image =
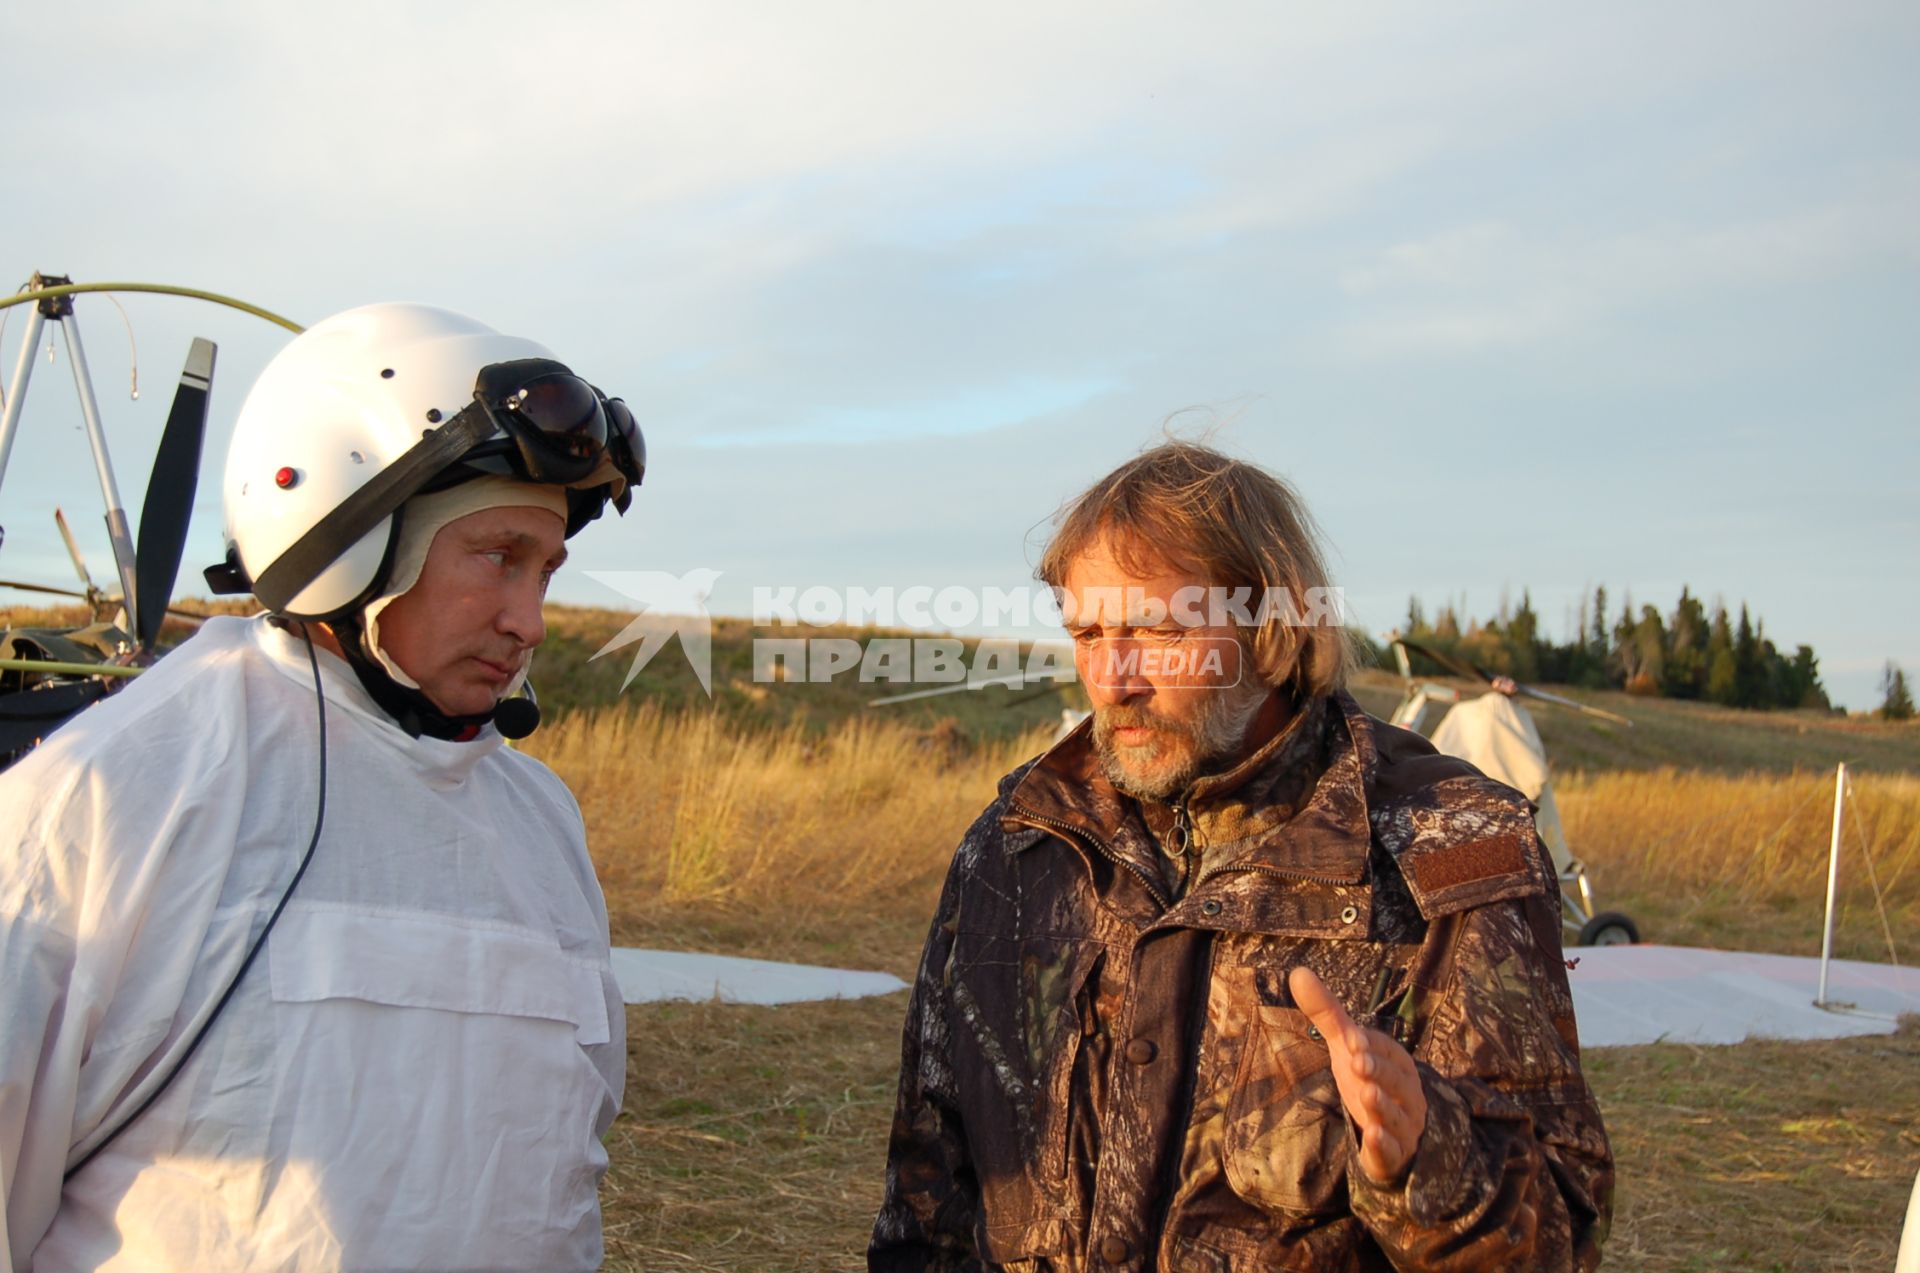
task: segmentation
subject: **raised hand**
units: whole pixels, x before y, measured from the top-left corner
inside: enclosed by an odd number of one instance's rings
[[[1345,1109],[1361,1133],[1360,1167],[1375,1183],[1390,1184],[1400,1179],[1416,1149],[1426,1121],[1426,1099],[1414,1062],[1404,1047],[1382,1032],[1358,1025],[1313,971],[1300,966],[1291,972],[1288,983],[1295,1004],[1309,1019],[1329,1046],[1333,1075]]]

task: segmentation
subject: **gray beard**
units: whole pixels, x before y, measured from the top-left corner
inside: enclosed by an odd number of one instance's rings
[[[1207,700],[1193,725],[1178,725],[1144,709],[1116,706],[1095,714],[1093,737],[1096,756],[1108,781],[1118,790],[1137,799],[1166,802],[1187,789],[1198,778],[1231,768],[1238,760],[1250,725],[1272,691],[1263,685],[1224,687]],[[1111,731],[1120,726],[1149,725],[1189,742],[1184,761],[1149,778],[1138,777],[1124,765]]]

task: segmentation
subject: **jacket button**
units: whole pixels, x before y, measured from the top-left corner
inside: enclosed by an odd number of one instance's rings
[[[1127,1060],[1137,1065],[1148,1065],[1157,1056],[1157,1049],[1154,1043],[1144,1038],[1135,1038],[1128,1043],[1125,1050]]]
[[[1131,1250],[1129,1243],[1121,1237],[1110,1236],[1100,1240],[1099,1253],[1102,1260],[1111,1264],[1121,1264],[1128,1260]]]
[[[1347,924],[1351,924],[1355,922],[1358,916],[1358,909],[1350,904],[1341,911],[1341,921]]]
[[[1222,904],[1216,899],[1208,899],[1202,903],[1201,908],[1202,913],[1209,916],[1216,916],[1222,911]]]

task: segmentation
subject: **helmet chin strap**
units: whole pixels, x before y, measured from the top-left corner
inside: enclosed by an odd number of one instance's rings
[[[365,653],[363,619],[359,614],[332,623],[342,654],[369,695],[411,737],[427,736],[448,741],[469,741],[484,725],[494,722],[504,736],[517,739],[531,733],[539,721],[538,710],[529,699],[508,698],[484,713],[454,716],[442,712],[423,691],[400,684],[385,668]]]

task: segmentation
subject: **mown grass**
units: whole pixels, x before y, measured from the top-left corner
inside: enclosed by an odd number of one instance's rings
[[[1619,1170],[1618,1199],[1606,1267],[1628,1270],[1794,1273],[1804,1270],[1886,1270],[1892,1268],[1910,1191],[1920,1164],[1920,1023],[1910,1018],[1900,1034],[1818,1043],[1752,1042],[1733,1047],[1652,1046],[1588,1051],[1585,1068],[1602,1106]]]
[[[609,1269],[807,1273],[865,1268],[862,1254],[878,1199],[897,1072],[902,997],[769,1008],[680,1003],[630,1008],[626,1109],[608,1141],[613,1164],[603,1188]],[[1920,1150],[1920,1028],[1899,1034],[1819,1043],[1752,1043],[1724,1049],[1668,1045],[1589,1051],[1585,1065],[1607,1123],[1618,1166],[1617,1204],[1603,1267],[1620,1270],[1795,1273],[1805,1270],[1883,1271],[1891,1268]]]

